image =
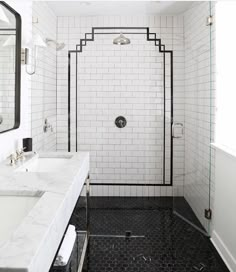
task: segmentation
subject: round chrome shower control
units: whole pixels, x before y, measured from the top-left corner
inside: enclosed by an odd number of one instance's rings
[[[127,120],[122,116],[120,116],[116,118],[115,121],[115,125],[119,128],[124,128],[126,126],[127,122]]]

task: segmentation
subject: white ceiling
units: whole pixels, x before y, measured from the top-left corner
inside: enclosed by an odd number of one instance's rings
[[[129,15],[133,15],[156,14],[178,14],[184,12],[191,5],[192,1],[47,1],[47,2],[57,16],[78,16],[109,15],[122,15],[120,14]]]

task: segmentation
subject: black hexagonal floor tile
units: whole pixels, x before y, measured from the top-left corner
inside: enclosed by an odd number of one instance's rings
[[[86,257],[83,268],[84,272],[156,272],[194,272],[198,271],[207,272],[227,272],[229,271],[208,238],[175,215],[172,210],[172,198],[107,198],[99,197],[90,199],[90,228],[91,236],[89,240]],[[76,225],[78,229],[85,229],[85,209],[78,203],[71,221]],[[131,237],[124,237],[127,231],[131,231]],[[185,212],[188,213],[188,207],[186,206]],[[190,214],[195,221],[194,216]]]

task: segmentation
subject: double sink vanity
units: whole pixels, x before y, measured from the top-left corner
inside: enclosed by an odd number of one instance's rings
[[[87,152],[69,153],[63,152],[41,153],[28,152],[24,159],[11,166],[8,159],[0,164],[0,214],[1,218],[0,231],[0,271],[8,272],[47,272],[50,268],[78,199],[81,193],[89,172],[89,155]]]
[[[45,272],[49,271],[57,253],[74,209],[80,196],[89,172],[89,154],[85,152],[71,153],[64,152],[44,153],[25,152],[21,150],[16,157],[13,153],[10,158],[0,163],[0,272]],[[21,111],[22,106],[21,87],[21,66],[23,65],[25,73],[32,75],[36,72],[27,71],[29,64],[29,48],[22,48],[22,30],[21,15],[5,2],[0,1],[1,18],[0,22],[1,38],[1,57],[0,66],[1,70],[0,107],[0,134],[8,133],[19,128],[22,122]],[[13,143],[9,133],[9,149],[3,154],[7,154]],[[43,128],[45,134],[49,125],[46,121]],[[14,144],[14,146],[19,146],[19,136]],[[35,37],[32,32],[32,41],[32,45],[35,41]],[[79,236],[77,230],[74,228],[75,235]],[[36,50],[36,45],[30,49]],[[23,126],[20,131],[25,131]]]
[[[24,155],[23,151],[18,151],[17,156],[13,155],[8,159],[0,163],[0,272],[48,272],[57,253],[76,204],[80,196],[89,171],[89,154],[85,152],[71,153],[40,153],[28,152]],[[31,48],[22,48],[22,30],[21,15],[12,7],[3,1],[0,1],[1,18],[0,22],[1,38],[1,57],[0,66],[1,70],[0,107],[0,134],[9,133],[13,130],[17,130],[22,122],[21,111],[22,106],[21,87],[21,65],[26,73],[33,75],[35,71],[29,71],[29,50],[36,50],[35,37],[32,32],[31,42],[35,46]],[[43,131],[47,133],[48,124],[45,120]],[[13,146],[19,146],[19,137]],[[14,141],[9,134],[9,142]],[[20,131],[25,131],[23,126]],[[10,143],[9,148],[14,144]],[[76,235],[79,236],[76,229]]]

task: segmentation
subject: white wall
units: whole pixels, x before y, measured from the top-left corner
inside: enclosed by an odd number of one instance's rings
[[[216,35],[216,47],[217,53],[216,57],[217,65],[217,101],[216,105],[217,109],[216,141],[219,144],[221,144],[233,149],[236,150],[236,130],[234,124],[232,126],[233,118],[236,114],[235,102],[236,98],[236,94],[235,89],[236,89],[235,72],[234,66],[235,66],[236,53],[235,49],[236,37],[230,32],[234,29],[235,23],[235,17],[236,5],[235,1],[224,1],[222,4],[221,0],[216,6],[216,24],[217,28]]]
[[[39,48],[36,67],[36,72],[32,77],[32,103],[31,107],[32,121],[32,126],[33,148],[38,151],[43,150],[52,151],[56,151],[56,101],[57,97],[56,90],[56,49],[54,44],[51,44],[51,46]],[[39,2],[33,1],[33,16],[36,21],[37,17],[38,23],[33,23],[33,35],[38,34],[45,40],[46,38],[51,39],[56,41],[56,36],[57,18],[53,12],[45,2]],[[53,126],[53,131],[44,132],[43,129],[45,118],[47,118],[49,123]]]
[[[116,35],[97,35],[95,42],[88,42],[87,46],[83,48],[83,53],[78,56],[78,149],[91,151],[91,182],[152,183],[161,182],[163,173],[162,165],[163,137],[163,56],[151,42],[147,42],[145,36],[130,35],[131,44],[124,47],[113,45],[112,40]],[[67,48],[58,54],[58,71],[57,76],[58,98],[58,119],[57,150],[67,150],[67,85],[68,49],[75,49],[75,46],[85,34],[91,32],[92,26],[120,26],[121,24],[129,26],[149,26],[151,32],[156,32],[168,49],[174,49],[174,120],[182,123],[184,110],[183,105],[184,90],[183,69],[183,16],[159,16],[129,17],[96,16],[92,17],[58,17],[58,40],[67,43]],[[159,187],[147,188],[135,187],[127,188],[115,186],[93,187],[93,195],[108,195],[113,196],[118,195],[133,196],[172,195],[172,188]],[[175,149],[176,163],[174,167],[174,176],[176,181],[183,182],[183,176],[184,148],[183,139],[175,140]],[[128,123],[126,128],[120,130],[115,127],[114,120],[118,115],[124,115],[127,119]],[[74,102],[72,108],[72,148],[75,142],[74,135]],[[169,70],[167,65],[167,99],[170,99]],[[75,58],[72,58],[72,73],[75,74]],[[73,76],[71,83],[73,92],[75,83]],[[170,160],[166,160],[166,168],[170,167]],[[170,139],[166,134],[166,142],[169,143]],[[74,92],[71,100],[75,99]],[[168,101],[166,106],[170,109]],[[166,121],[170,123],[170,118]],[[167,183],[169,178],[167,174]]]
[[[19,129],[11,131],[6,133],[0,134],[0,161],[4,159],[8,156],[13,152],[19,147],[22,146],[22,138],[31,136],[30,127],[31,129],[30,105],[30,98],[31,78],[26,74],[24,70],[24,66],[22,66],[21,87],[21,124]],[[31,37],[32,27],[31,23],[32,5],[31,1],[6,1],[9,5],[13,7],[21,16],[22,20],[22,31],[23,47],[26,43]]]
[[[235,35],[232,35],[235,29],[235,21],[236,3],[233,1],[225,1],[216,3],[216,72],[217,94],[217,106],[216,143],[214,144],[216,151],[215,180],[215,197],[213,225],[212,240],[214,244],[229,267],[231,271],[236,271],[236,237],[235,233],[236,227],[236,219],[235,215],[236,201],[236,168],[235,135],[235,126],[233,125],[235,116],[235,68],[234,70],[236,56],[235,49]]]
[[[236,234],[235,236],[236,224],[235,210],[236,204],[236,187],[235,183],[236,171],[236,154],[229,153],[229,151],[224,149],[225,148],[221,146],[217,147],[216,154],[216,176],[215,195],[214,216],[212,237],[212,241],[231,270],[232,272],[236,270]]]

